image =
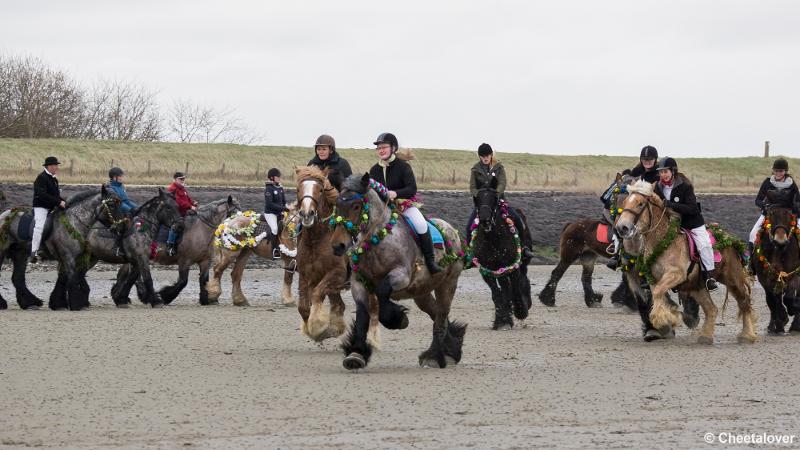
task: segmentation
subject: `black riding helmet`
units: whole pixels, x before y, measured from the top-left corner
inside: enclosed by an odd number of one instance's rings
[[[491,146],[487,143],[483,143],[479,146],[478,151],[478,155],[482,157],[484,157],[489,156],[493,154],[493,150]]]
[[[656,148],[652,146],[648,145],[641,149],[640,156],[640,160],[649,159],[657,160],[658,158],[658,153]]]
[[[673,173],[677,172],[678,168],[677,163],[673,158],[669,157],[665,157],[659,161],[656,167],[656,170],[671,169]]]
[[[779,158],[774,161],[773,165],[772,170],[781,170],[788,171],[788,161],[783,158]]]
[[[389,144],[392,148],[392,152],[396,152],[399,146],[397,138],[391,133],[381,133],[378,137],[373,144],[377,146],[382,143]]]
[[[280,170],[276,168],[270,168],[267,174],[267,178],[270,179],[274,178],[275,177],[280,177],[282,176]]]
[[[118,167],[114,167],[110,169],[108,173],[109,179],[112,179],[118,176],[120,176],[124,175],[124,170]]]

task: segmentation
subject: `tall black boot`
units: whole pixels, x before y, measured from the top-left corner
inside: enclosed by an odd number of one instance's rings
[[[443,270],[436,264],[434,256],[434,249],[431,235],[429,230],[425,233],[418,236],[420,237],[422,251],[424,258],[426,266],[431,275],[435,274]]]

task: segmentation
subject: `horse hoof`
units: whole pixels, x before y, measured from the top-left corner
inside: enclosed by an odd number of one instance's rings
[[[713,337],[710,337],[702,335],[697,338],[697,342],[698,344],[709,345],[713,344]]]
[[[357,370],[362,369],[366,367],[366,362],[363,356],[357,353],[353,352],[343,359],[343,365],[347,370]]]
[[[551,299],[546,299],[540,296],[539,299],[541,303],[548,307],[554,307],[555,305],[555,298]]]
[[[737,343],[742,344],[751,344],[756,342],[758,338],[754,337],[742,336],[737,336]]]
[[[250,306],[249,302],[245,301],[246,302],[236,303],[235,302],[234,306],[241,307],[248,307]]]
[[[650,342],[663,339],[665,338],[656,330],[654,329],[649,329],[645,332],[644,339],[646,342]]]
[[[32,311],[38,310],[42,309],[37,305],[32,305],[22,309]]]
[[[128,303],[120,303],[115,305],[117,306],[115,307],[122,309],[127,309],[131,307],[132,306]]]
[[[220,305],[219,301],[217,300],[212,300],[214,301],[209,301],[207,305],[210,306],[216,306]]]
[[[163,303],[152,303],[150,308],[157,309],[165,307]]]
[[[459,363],[454,358],[448,355],[445,355],[445,359],[448,367],[457,365]]]
[[[443,368],[441,367],[440,367],[438,362],[434,359],[427,358],[425,359],[420,359],[419,364],[421,368]]]
[[[592,308],[602,308],[602,305],[599,301],[595,301],[588,304],[587,303],[587,307]]]
[[[612,307],[617,308],[621,308],[625,307],[625,304],[621,302],[612,302],[611,305]]]
[[[501,324],[496,324],[493,328],[494,330],[499,331],[508,331],[512,329],[513,328],[513,324],[507,323],[499,323]]]

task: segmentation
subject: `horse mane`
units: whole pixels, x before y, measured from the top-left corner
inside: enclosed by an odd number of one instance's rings
[[[354,174],[348,177],[343,181],[342,186],[343,190],[347,189],[346,190],[361,194],[365,194],[369,188],[368,186],[363,186],[361,182],[362,180],[362,175]]]
[[[301,166],[295,168],[296,177],[298,185],[307,180],[312,180],[320,182],[323,186],[323,191],[327,204],[331,206],[335,205],[338,197],[338,190],[333,186],[331,184],[327,177],[328,171],[326,170],[322,170],[315,166]]]
[[[72,195],[66,199],[66,203],[68,207],[74,204],[80,203],[96,195],[100,194],[100,190],[86,190],[88,191],[83,191]]]
[[[649,183],[641,179],[639,179],[632,184],[627,186],[627,190],[630,194],[631,192],[640,194],[650,198],[654,193],[654,184]]]

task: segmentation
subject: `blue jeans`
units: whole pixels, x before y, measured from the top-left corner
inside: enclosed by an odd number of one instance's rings
[[[176,243],[177,237],[177,233],[171,226],[168,233],[167,243],[171,245]]]

